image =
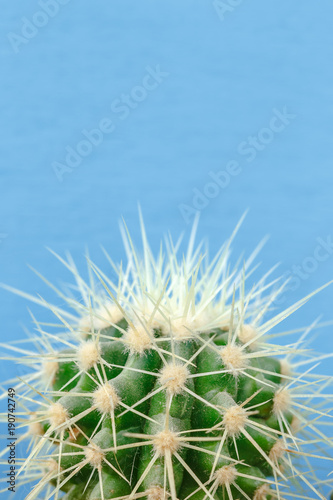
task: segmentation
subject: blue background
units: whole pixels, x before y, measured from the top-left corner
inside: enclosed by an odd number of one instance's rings
[[[217,250],[247,208],[249,213],[234,244],[235,255],[250,253],[260,239],[267,234],[271,236],[260,257],[262,274],[277,262],[281,263],[274,276],[292,271],[294,265],[304,266],[315,253],[319,238],[325,239],[333,235],[332,101],[333,7],[331,0],[293,2],[289,0],[240,2],[221,18],[212,1],[107,1],[82,2],[71,0],[65,5],[58,5],[58,12],[24,40],[17,38],[31,21],[43,23],[38,2],[11,3],[1,0],[0,40],[1,46],[1,112],[0,281],[53,301],[55,295],[27,268],[28,263],[57,284],[70,280],[68,274],[46,250],[46,246],[62,254],[69,250],[80,268],[84,266],[86,246],[97,264],[108,269],[99,246],[104,246],[117,262],[124,257],[118,226],[120,216],[125,218],[135,241],[139,241],[137,202],[141,203],[150,239],[155,250],[162,235],[169,229],[174,236],[191,228],[180,209],[182,205],[193,206],[194,189],[204,193],[210,180],[209,172],[225,171],[228,161],[237,160],[240,171],[215,197],[203,202],[206,206],[201,210],[199,237],[208,237],[212,250]],[[54,170],[54,162],[64,162],[67,147],[75,148],[84,137],[81,130],[94,130],[105,117],[113,121],[114,128],[72,172],[64,173],[61,183]],[[0,289],[1,340],[23,338],[22,324],[31,327],[27,302]],[[333,253],[326,260],[314,263],[311,271],[284,295],[281,307],[287,306],[333,278]],[[121,96],[133,92],[147,74],[147,67],[158,67],[167,75],[124,119],[112,107]],[[276,133],[252,161],[239,151],[240,145],[266,128],[277,110],[285,109],[294,116],[281,132]],[[332,288],[328,288],[285,322],[285,328],[309,325],[319,314],[325,322],[332,319]],[[314,343],[316,349],[331,352],[333,347],[332,327],[326,326]],[[49,319],[49,314],[35,306],[31,307],[41,320]],[[2,363],[1,380],[16,370]],[[330,361],[322,362],[321,372],[332,373]]]

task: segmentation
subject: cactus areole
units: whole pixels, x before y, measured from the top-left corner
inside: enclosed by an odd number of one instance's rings
[[[316,359],[303,344],[311,329],[301,331],[297,341],[279,343],[276,326],[307,301],[308,297],[284,311],[272,313],[282,289],[270,280],[270,272],[254,284],[250,279],[253,255],[239,267],[230,265],[230,245],[235,233],[211,260],[204,245],[194,246],[194,229],[185,255],[170,238],[155,259],[148,243],[142,221],[143,251],[134,249],[129,233],[124,230],[128,262],[117,267],[109,258],[112,279],[89,261],[89,279],[85,283],[70,258],[63,262],[75,277],[77,295],[66,296],[59,291],[62,306],[65,299],[69,307],[47,304],[54,317],[47,326],[34,319],[36,330],[27,348],[20,346],[18,361],[31,367],[14,388],[19,397],[21,425],[25,428],[24,437],[30,445],[22,462],[19,478],[23,483],[32,482],[26,499],[106,500],[110,499],[253,500],[297,498],[327,498],[329,479],[317,478],[311,462],[313,456],[328,465],[330,441],[320,429],[329,418],[326,403],[333,400],[326,392],[330,378],[313,374]],[[43,300],[34,298],[35,302],[46,305]]]

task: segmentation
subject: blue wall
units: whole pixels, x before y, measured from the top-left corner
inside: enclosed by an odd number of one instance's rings
[[[279,261],[279,274],[290,273],[294,289],[286,291],[282,306],[287,306],[333,278],[333,220],[332,115],[333,5],[331,0],[293,2],[289,0],[241,2],[224,14],[212,1],[100,1],[56,0],[41,8],[43,1],[1,2],[0,38],[1,48],[1,119],[0,280],[31,293],[38,293],[50,300],[55,297],[27,267],[28,263],[58,285],[70,278],[44,247],[49,247],[62,254],[68,249],[82,269],[86,245],[97,264],[105,266],[100,246],[104,245],[117,261],[124,256],[118,229],[119,217],[124,216],[136,242],[139,237],[137,205],[140,201],[153,248],[168,229],[176,236],[184,230],[188,233],[194,210],[201,208],[200,236],[207,236],[214,251],[218,248],[247,208],[251,208],[234,246],[236,256],[245,250],[248,254],[265,234],[272,236],[260,256],[262,273]],[[24,336],[21,324],[31,327],[26,301],[0,290],[1,341]],[[285,328],[305,326],[321,315],[324,322],[332,319],[332,288],[328,288],[287,321]],[[314,346],[319,350],[333,351],[332,327],[322,328]],[[38,317],[45,320],[49,315],[32,305]],[[325,374],[332,372],[328,360],[320,368]],[[8,374],[8,366],[1,364],[2,379]],[[93,129],[92,143],[82,142]],[[217,174],[220,184],[210,184]]]

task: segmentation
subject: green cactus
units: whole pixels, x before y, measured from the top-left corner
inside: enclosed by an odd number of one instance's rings
[[[142,224],[143,258],[138,256],[127,233],[128,266],[124,269],[110,262],[118,277],[113,281],[89,261],[90,282],[83,282],[70,258],[64,263],[75,276],[80,297],[64,297],[74,313],[47,304],[61,325],[41,325],[34,319],[38,333],[32,340],[38,350],[20,348],[18,362],[34,366],[17,384],[16,392],[19,396],[21,425],[29,430],[22,436],[31,443],[20,470],[23,484],[29,481],[35,482],[25,499],[107,500],[116,499],[244,500],[249,499],[324,498],[331,480],[318,480],[311,464],[311,456],[329,462],[330,440],[321,429],[329,416],[326,404],[332,400],[326,393],[330,378],[312,374],[312,367],[316,360],[303,345],[305,334],[293,345],[276,345],[271,334],[272,329],[309,299],[308,297],[288,309],[265,321],[263,316],[271,310],[282,287],[277,290],[268,281],[269,273],[246,293],[245,282],[251,273],[248,261],[240,271],[229,267],[230,239],[212,261],[195,249],[193,231],[186,257],[180,259],[171,240],[167,242],[166,257],[162,251],[154,260]],[[44,301],[34,298],[35,302],[46,305]]]

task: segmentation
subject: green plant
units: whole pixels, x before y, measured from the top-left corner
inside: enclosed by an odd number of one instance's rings
[[[85,283],[71,259],[62,261],[75,277],[80,297],[68,296],[52,287],[74,312],[69,312],[38,298],[31,299],[50,309],[57,319],[56,323],[41,324],[33,317],[37,332],[30,340],[36,349],[12,345],[12,358],[31,369],[16,385],[22,426],[28,430],[21,439],[30,439],[30,446],[21,466],[22,483],[38,481],[25,499],[63,498],[67,500],[128,499],[145,498],[149,500],[176,499],[246,499],[325,498],[325,490],[331,482],[317,478],[311,458],[329,459],[330,440],[321,429],[329,417],[327,405],[332,399],[325,392],[330,383],[329,377],[314,375],[312,369],[320,355],[312,355],[305,344],[308,328],[295,343],[277,346],[272,329],[307,301],[311,296],[265,321],[284,285],[276,290],[275,281],[269,282],[270,271],[247,293],[245,287],[254,253],[240,270],[229,265],[230,246],[236,231],[211,261],[202,246],[194,247],[194,229],[185,257],[177,257],[179,244],[168,240],[156,259],[151,252],[142,223],[143,257],[139,257],[127,232],[125,237],[128,259],[126,268],[116,265],[108,258],[118,279],[112,280],[88,260],[90,279]]]

